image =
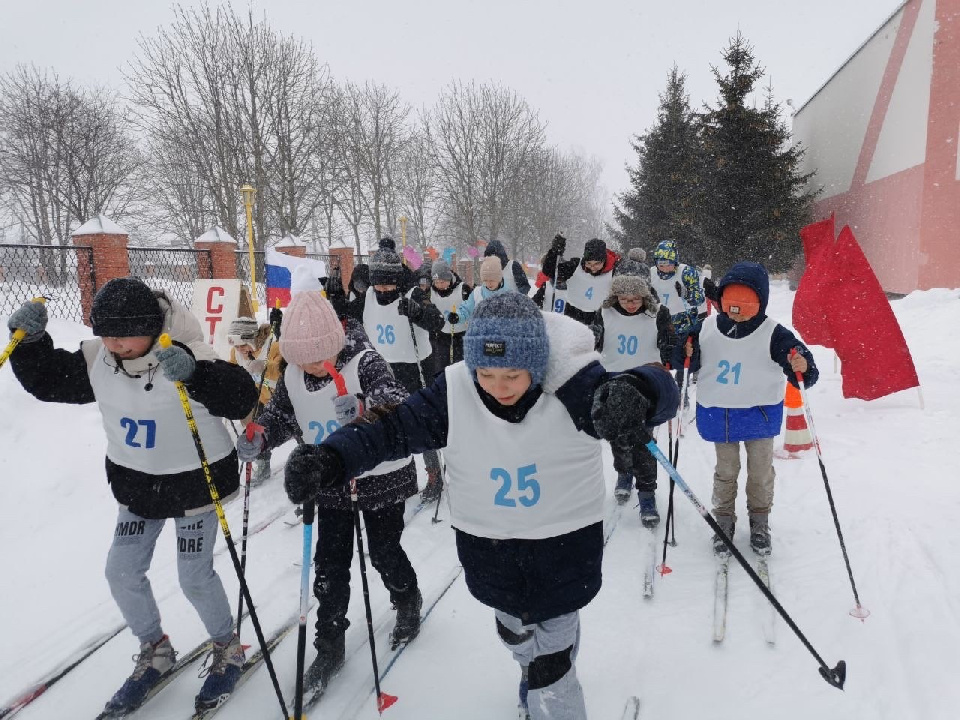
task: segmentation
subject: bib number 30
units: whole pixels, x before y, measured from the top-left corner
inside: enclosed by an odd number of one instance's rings
[[[534,476],[537,471],[536,464],[531,464],[517,469],[516,476],[516,492],[513,492],[513,478],[508,470],[501,468],[492,468],[490,475],[491,479],[501,483],[500,489],[496,494],[494,502],[497,506],[515,508],[518,502],[525,507],[532,507],[539,501],[541,492],[539,483]]]

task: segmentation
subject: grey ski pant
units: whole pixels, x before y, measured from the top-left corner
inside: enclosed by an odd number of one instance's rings
[[[746,484],[747,506],[750,514],[768,515],[772,507],[774,494],[775,471],[773,465],[774,437],[743,442],[747,457],[747,475]],[[717,462],[714,476],[713,497],[714,515],[722,515],[735,516],[735,502],[738,490],[738,478],[741,468],[740,442],[715,443]]]
[[[166,520],[144,519],[121,506],[112,545],[108,554],[105,574],[113,596],[125,620],[141,643],[159,641],[163,635],[160,613],[147,575],[157,540]],[[219,642],[227,642],[233,637],[234,625],[229,604],[222,583],[213,566],[213,554],[218,528],[218,520],[214,511],[175,519],[176,527],[177,559],[180,587],[197,612],[211,638]]]
[[[529,680],[528,707],[531,720],[587,720],[583,690],[576,675],[575,661],[579,645],[580,633],[579,612],[569,613],[534,624],[525,624],[520,619],[497,610],[495,614],[499,636],[521,667],[527,667]]]

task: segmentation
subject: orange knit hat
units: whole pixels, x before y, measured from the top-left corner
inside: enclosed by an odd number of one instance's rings
[[[728,314],[731,312],[743,315],[748,319],[755,317],[760,311],[760,297],[754,289],[744,284],[730,284],[723,288],[721,301],[723,311]]]

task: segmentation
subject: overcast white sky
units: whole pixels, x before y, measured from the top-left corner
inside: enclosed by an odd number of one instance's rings
[[[282,32],[306,37],[337,79],[376,80],[395,88],[415,107],[432,104],[440,88],[454,78],[498,81],[522,94],[548,123],[551,142],[601,157],[605,164],[605,182],[611,192],[620,192],[628,182],[623,163],[634,160],[628,140],[651,125],[667,73],[674,61],[688,76],[688,87],[694,106],[717,97],[710,64],[721,65],[720,51],[739,29],[752,43],[781,103],[790,97],[798,108],[903,1],[897,0],[659,0],[482,0],[256,0],[252,6]],[[138,0],[6,0],[0,22],[0,72],[8,72],[19,62],[47,66],[78,80],[122,88],[121,67],[134,55],[138,33],[150,34],[172,19],[171,4]],[[234,2],[234,6],[245,10],[246,2]],[[200,3],[184,0],[186,7]]]

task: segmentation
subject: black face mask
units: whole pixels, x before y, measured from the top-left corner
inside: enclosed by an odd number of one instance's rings
[[[363,280],[354,280],[352,284],[355,291],[357,295],[361,295],[365,294],[369,286],[367,282]]]
[[[376,300],[379,305],[384,306],[388,305],[399,299],[400,295],[399,287],[394,289],[395,290],[384,292],[374,290]]]

